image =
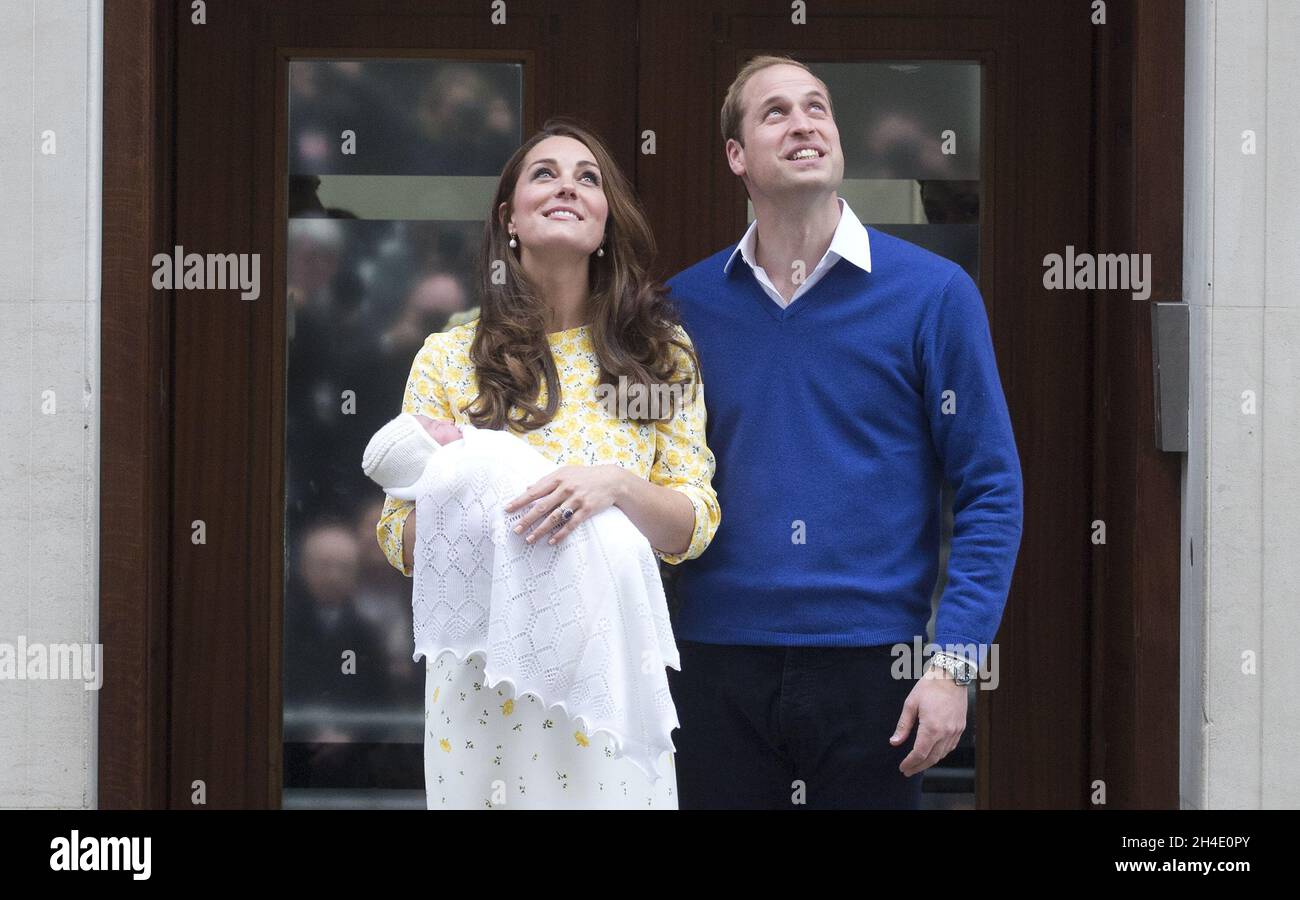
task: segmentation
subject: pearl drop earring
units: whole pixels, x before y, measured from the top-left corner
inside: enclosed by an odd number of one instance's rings
[[[598,257],[604,257],[605,253],[603,245],[595,252]]]
[[[508,245],[512,248],[518,248],[518,242],[513,232],[511,235]]]

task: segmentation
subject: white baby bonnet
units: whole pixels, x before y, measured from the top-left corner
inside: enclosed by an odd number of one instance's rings
[[[417,529],[413,571],[414,659],[433,659],[446,649],[462,660],[472,652],[485,652],[485,688],[508,682],[518,696],[533,694],[548,708],[558,706],[589,733],[604,732],[612,737],[618,755],[628,757],[652,782],[668,773],[656,771],[663,751],[673,749],[670,732],[679,725],[664,666],[681,670],[657,563],[649,542],[618,508],[611,507],[582,523],[554,547],[541,535],[531,545],[512,530],[528,509],[527,505],[507,515],[504,505],[557,467],[516,435],[464,425],[463,439],[442,446],[430,458],[420,479],[406,489],[389,489],[391,496],[416,501]]]

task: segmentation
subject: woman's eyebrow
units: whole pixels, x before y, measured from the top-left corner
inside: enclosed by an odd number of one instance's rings
[[[529,166],[531,167],[542,164],[549,164],[554,166],[558,166],[557,160],[551,158],[537,159]],[[600,168],[598,164],[589,160],[580,160],[575,164],[578,166],[590,166],[597,169]]]

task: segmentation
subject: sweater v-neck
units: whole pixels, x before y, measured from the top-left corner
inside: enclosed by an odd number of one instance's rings
[[[747,293],[766,310],[769,315],[780,324],[798,315],[810,305],[810,301],[820,296],[829,283],[833,281],[837,284],[845,275],[844,269],[855,269],[854,264],[842,258],[835,262],[809,290],[783,307],[776,304],[763,288],[749,263],[743,263],[747,277]]]

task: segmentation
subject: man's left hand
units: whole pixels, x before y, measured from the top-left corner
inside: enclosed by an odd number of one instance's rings
[[[895,734],[890,739],[891,744],[898,746],[906,739],[919,715],[920,725],[913,749],[900,765],[900,769],[907,778],[936,764],[955,748],[965,730],[968,698],[967,687],[958,685],[948,672],[929,670],[919,680],[907,697]]]

